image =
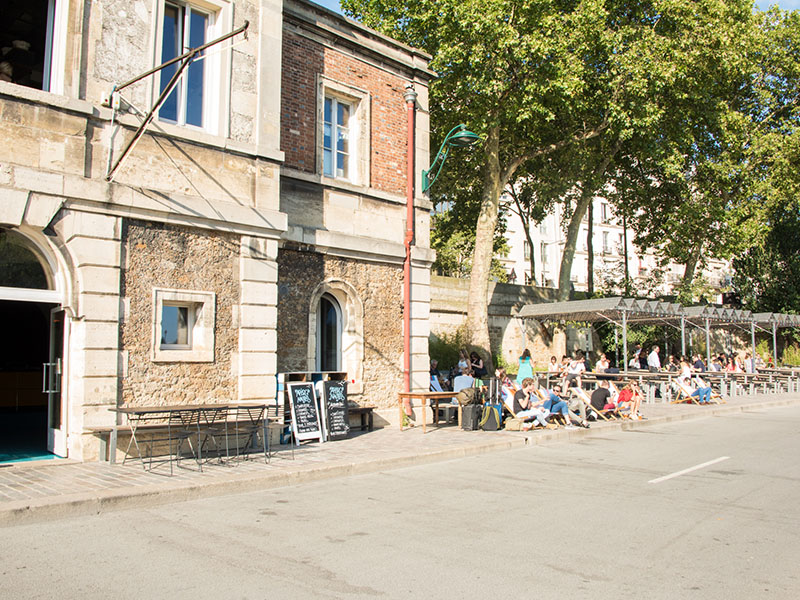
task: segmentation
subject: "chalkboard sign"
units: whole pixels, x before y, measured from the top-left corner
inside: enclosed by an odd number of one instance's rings
[[[316,396],[313,383],[309,382],[292,382],[287,384],[291,410],[292,428],[297,443],[304,440],[315,439],[323,442],[323,436],[317,406]]]
[[[323,401],[325,408],[325,426],[327,439],[332,440],[342,439],[346,438],[350,430],[347,400],[347,381],[325,381],[323,384]]]

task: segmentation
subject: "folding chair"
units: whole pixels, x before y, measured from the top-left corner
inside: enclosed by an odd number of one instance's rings
[[[614,411],[610,409],[602,410],[596,409],[591,403],[591,398],[583,388],[574,387],[572,388],[572,393],[580,398],[586,405],[587,414],[590,411],[604,420],[609,421],[609,416],[615,421]]]

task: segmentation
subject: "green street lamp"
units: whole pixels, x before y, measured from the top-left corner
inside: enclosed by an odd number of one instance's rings
[[[477,134],[468,130],[464,124],[460,124],[452,129],[445,138],[434,160],[431,164],[429,170],[422,170],[422,192],[426,193],[438,177],[441,171],[448,154],[451,147],[468,147],[480,140],[480,136]],[[439,163],[435,173],[431,179],[429,176],[438,162]]]

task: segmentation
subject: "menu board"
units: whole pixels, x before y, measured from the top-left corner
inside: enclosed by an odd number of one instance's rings
[[[315,439],[323,442],[323,437],[313,382],[289,382],[287,386],[291,410],[292,428],[297,443],[304,440]]]
[[[347,381],[325,381],[322,386],[326,417],[326,429],[327,439],[332,440],[345,439],[350,431],[347,398]]]

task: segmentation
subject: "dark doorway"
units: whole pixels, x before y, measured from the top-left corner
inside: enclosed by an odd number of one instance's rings
[[[49,331],[50,311],[55,305],[43,303],[0,300],[0,328],[3,342],[0,346],[0,462],[48,458],[52,456],[47,450],[48,404],[47,394],[43,392],[42,372],[43,366],[49,359]]]

